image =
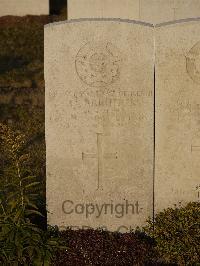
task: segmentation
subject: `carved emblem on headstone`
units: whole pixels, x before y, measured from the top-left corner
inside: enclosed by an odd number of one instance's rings
[[[119,50],[112,44],[108,42],[107,43],[103,43],[88,43],[81,47],[81,48],[78,52],[76,57],[75,64],[77,74],[82,81],[86,84],[93,87],[102,87],[110,84],[114,82],[119,78],[120,72],[120,62],[121,64],[120,54]]]
[[[190,49],[189,53],[186,56],[186,66],[187,72],[192,80],[196,83],[200,84],[200,42],[198,42]]]

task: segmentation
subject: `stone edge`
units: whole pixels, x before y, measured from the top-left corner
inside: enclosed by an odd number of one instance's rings
[[[46,28],[59,25],[75,23],[86,22],[117,22],[134,24],[138,25],[145,26],[153,28],[158,28],[166,26],[174,25],[183,23],[200,21],[200,17],[195,17],[197,18],[191,18],[176,20],[165,22],[157,24],[153,24],[146,22],[134,20],[125,19],[111,18],[84,18],[68,20],[51,23],[44,25],[44,28]]]
[[[79,18],[81,19],[76,19],[61,21],[47,24],[44,26],[45,28],[53,26],[61,25],[66,24],[76,23],[85,22],[92,22],[92,21],[96,22],[100,21],[105,22],[120,22],[125,23],[136,24],[150,27],[154,27],[154,25],[150,23],[141,21],[131,20],[127,19],[113,18]]]
[[[174,25],[183,23],[192,22],[200,21],[200,17],[196,17],[194,18],[190,18],[175,20],[161,23],[157,24],[154,25],[155,28],[159,28],[160,27]]]

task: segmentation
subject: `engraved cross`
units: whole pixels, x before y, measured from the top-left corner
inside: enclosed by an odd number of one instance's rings
[[[117,152],[115,153],[104,153],[104,151],[102,145],[102,139],[103,133],[97,133],[97,154],[89,154],[82,152],[82,160],[89,158],[89,159],[93,159],[93,158],[97,159],[97,190],[101,189],[100,188],[100,183],[103,177],[103,162],[105,159],[109,159],[112,158],[117,159],[118,157]]]
[[[177,14],[177,11],[180,7],[181,2],[177,1],[178,0],[174,1],[174,0],[172,2],[173,8],[172,6],[173,12],[173,20],[176,20],[177,19],[177,15],[176,17]]]
[[[173,20],[176,20],[176,12],[178,8],[176,7],[171,8],[173,9]]]

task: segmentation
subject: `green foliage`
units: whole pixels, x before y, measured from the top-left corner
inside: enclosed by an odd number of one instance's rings
[[[150,219],[148,222],[148,226],[144,229],[149,235],[155,239],[156,243],[156,248],[160,256],[164,258],[166,262],[171,263],[176,263],[179,265],[200,265],[200,202],[194,202],[188,204],[184,207],[169,208],[161,212],[156,215],[154,223]]]
[[[24,132],[25,137],[23,146],[20,155],[28,154],[28,157],[26,161],[23,165],[26,167],[26,172],[30,174],[35,176],[35,181],[40,182],[36,189],[38,196],[35,203],[37,206],[44,205],[46,188],[45,187],[45,149],[44,126],[44,110],[40,108],[32,107],[29,105],[0,105],[0,120],[3,123],[8,124],[12,127],[12,131],[17,132],[20,130],[20,132]],[[0,179],[5,180],[5,173],[9,172],[9,169],[12,165],[12,161],[7,159],[6,145],[0,145]],[[44,210],[43,215],[45,215],[45,205]],[[43,203],[39,202],[43,199]]]
[[[39,184],[31,174],[29,170],[27,170],[26,165],[29,158],[29,154],[23,154],[26,137],[22,133],[13,131],[7,126],[0,123],[0,137],[1,143],[4,149],[4,155],[10,163],[10,165],[2,175],[0,181],[0,262],[4,265],[49,265],[53,257],[54,252],[60,247],[60,243],[57,238],[51,237],[50,233],[40,230],[35,224],[31,223],[31,216],[34,215],[42,216],[35,203],[35,199],[37,198],[37,187]]]
[[[50,265],[53,258],[55,251],[61,248],[58,240],[52,237],[48,231],[46,232],[39,229],[34,225],[30,223],[22,223],[18,224],[11,220],[9,221],[0,223],[0,226],[2,230],[0,234],[0,263],[3,263],[3,265],[36,265],[34,266]]]

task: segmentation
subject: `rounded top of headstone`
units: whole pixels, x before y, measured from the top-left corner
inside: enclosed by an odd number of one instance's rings
[[[138,25],[150,27],[154,28],[155,27],[157,28],[165,26],[171,26],[179,24],[187,23],[198,22],[200,21],[200,17],[194,17],[196,18],[191,18],[175,20],[157,24],[153,24],[142,21],[132,20],[126,19],[108,18],[85,18],[68,20],[50,23],[45,25],[44,28],[46,28],[64,25],[66,24],[67,25],[79,23],[96,22],[112,22],[125,23]]]
[[[176,20],[160,23],[153,26],[157,27],[170,26],[171,26],[179,24],[188,23],[194,22],[198,22],[200,21],[200,17],[194,17],[196,18],[192,18],[182,19]]]
[[[109,18],[83,18],[79,19],[76,19],[61,21],[47,24],[44,26],[45,28],[57,26],[62,25],[68,24],[72,24],[88,22],[111,22],[126,23],[133,24],[150,27],[154,27],[154,25],[153,24],[141,21],[131,20],[127,19]]]

